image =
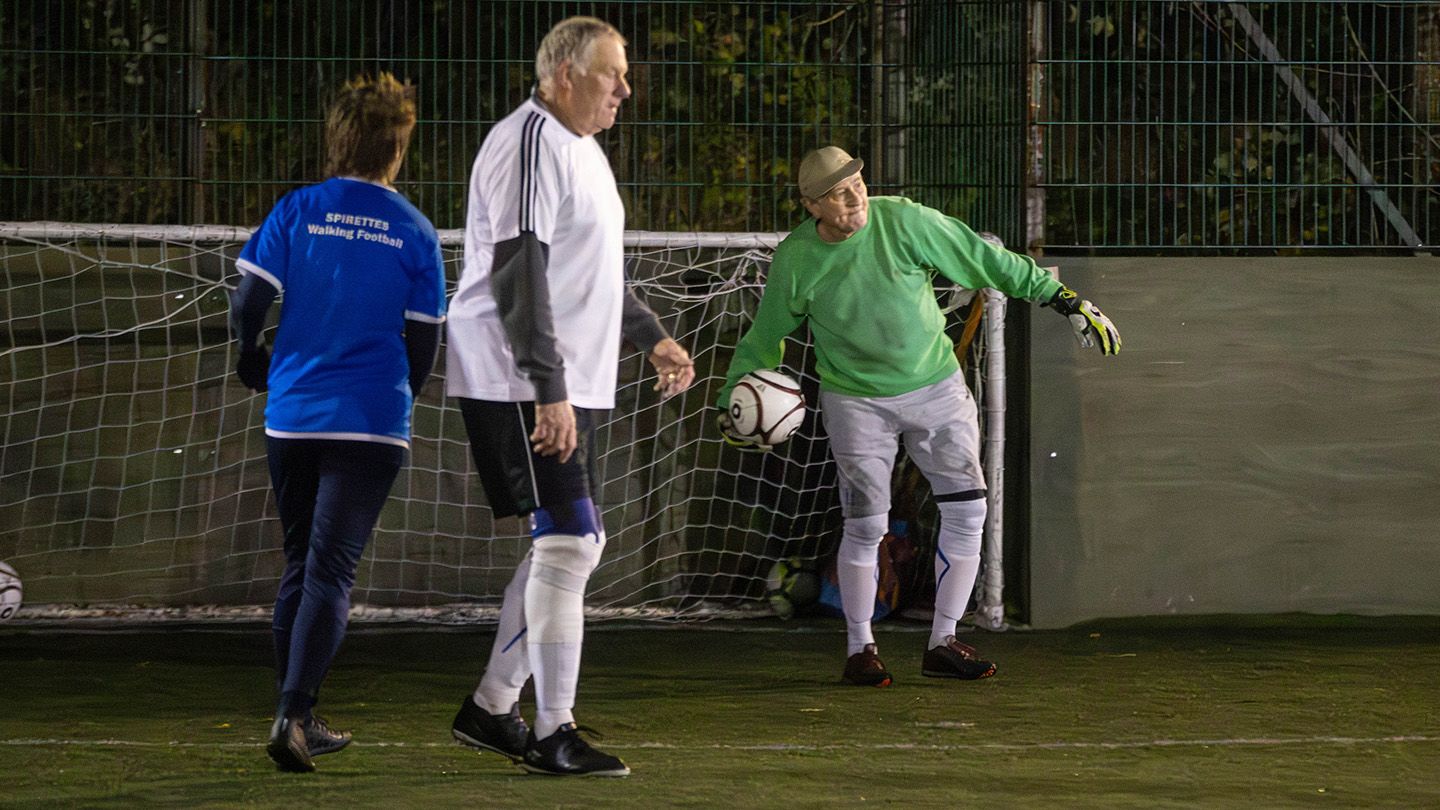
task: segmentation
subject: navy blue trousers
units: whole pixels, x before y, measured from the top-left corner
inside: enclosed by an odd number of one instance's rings
[[[277,677],[283,705],[290,714],[309,712],[344,635],[357,566],[407,452],[398,446],[366,441],[306,439],[279,439],[267,436],[269,470],[284,534],[285,569],[280,582],[273,617]]]

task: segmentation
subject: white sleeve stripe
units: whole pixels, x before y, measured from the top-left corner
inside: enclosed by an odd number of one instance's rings
[[[255,263],[245,259],[241,258],[237,260],[237,267],[244,273],[250,273],[258,276],[263,279],[272,286],[279,292],[283,292],[283,286],[276,277]]]
[[[404,318],[408,320],[413,320],[426,323],[439,324],[445,322],[446,318],[444,315],[436,316],[407,309],[404,313]]]

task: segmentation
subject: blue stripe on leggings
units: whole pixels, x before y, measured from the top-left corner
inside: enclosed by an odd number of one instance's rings
[[[502,650],[502,653],[507,652],[524,636],[528,628],[522,628],[505,646]]]

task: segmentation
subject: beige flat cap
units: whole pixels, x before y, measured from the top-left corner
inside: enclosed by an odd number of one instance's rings
[[[822,197],[842,181],[860,172],[864,165],[862,160],[854,158],[842,149],[835,146],[827,146],[810,151],[803,159],[799,170],[797,184],[800,193],[807,199],[816,200]]]

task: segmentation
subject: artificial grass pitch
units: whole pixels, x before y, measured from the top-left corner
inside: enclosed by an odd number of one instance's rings
[[[826,807],[863,805],[1041,807],[1440,806],[1440,620],[1291,617],[1109,621],[1061,631],[968,634],[964,639],[1000,667],[995,678],[969,683],[920,677],[923,628],[879,624],[880,651],[897,682],[886,690],[843,685],[844,633],[838,621],[718,623],[696,626],[598,624],[589,627],[577,719],[605,733],[594,745],[624,758],[634,774],[622,780],[571,780],[525,775],[503,758],[454,745],[448,727],[458,705],[476,684],[492,629],[353,627],[321,696],[320,714],[356,736],[349,749],[318,759],[315,775],[279,774],[264,753],[273,700],[268,627],[74,631],[16,625],[0,628],[0,807],[151,806],[538,807]]]

